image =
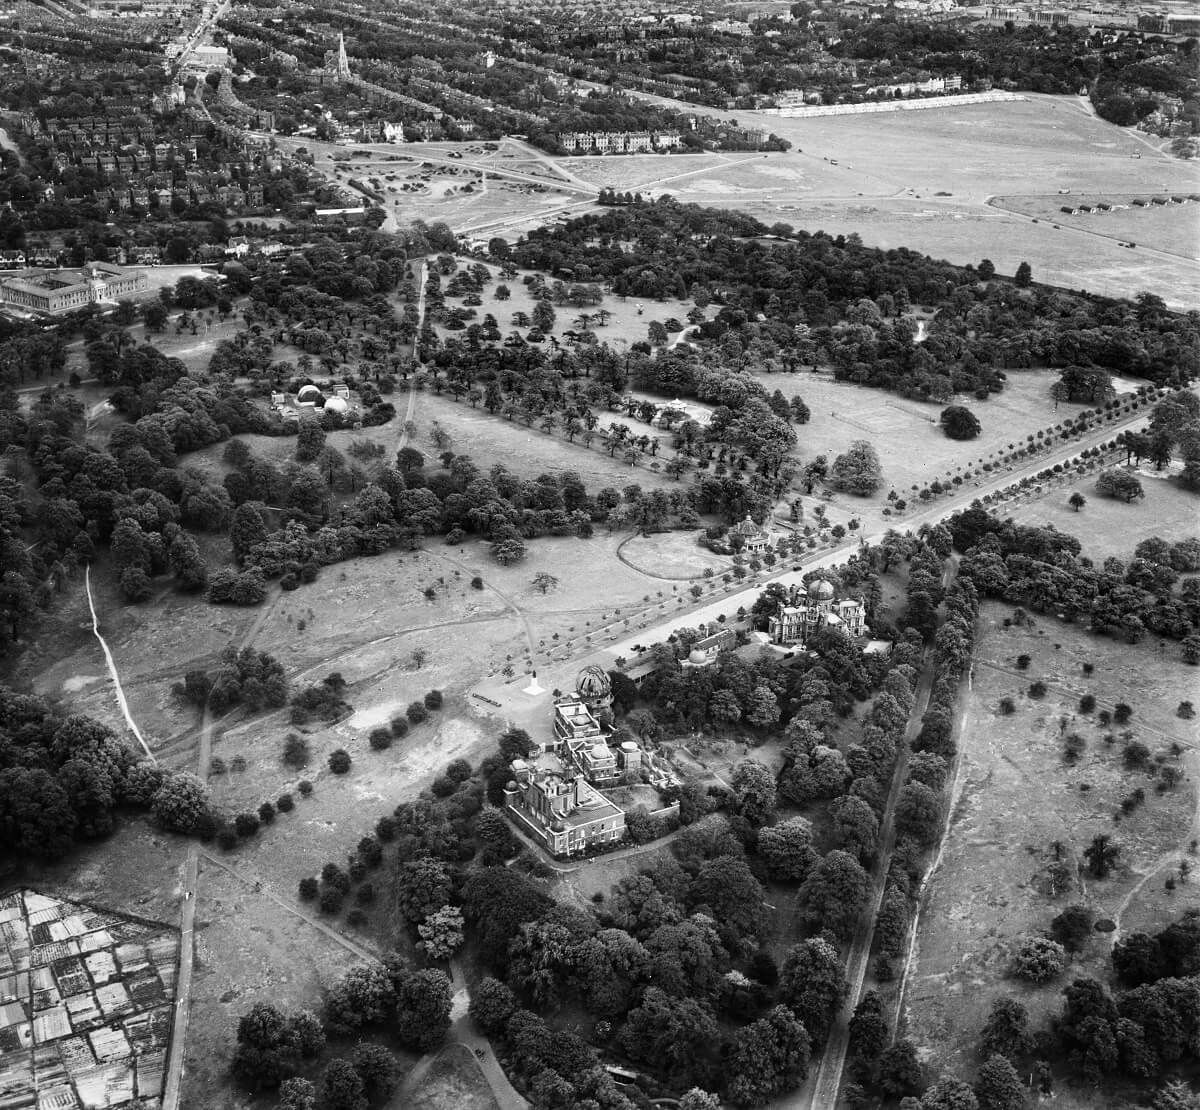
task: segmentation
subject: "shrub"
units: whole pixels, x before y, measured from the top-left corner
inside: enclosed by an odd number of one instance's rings
[[[482,578],[479,576],[474,576],[471,580],[470,584],[473,589],[480,590],[484,589],[484,584]]]
[[[262,824],[272,824],[276,815],[275,807],[270,801],[265,801],[258,807],[258,817]]]
[[[375,829],[375,835],[382,842],[390,842],[394,840],[397,834],[398,823],[395,817],[386,814],[377,821]]]
[[[219,847],[226,851],[231,850],[237,846],[239,842],[239,837],[235,828],[230,825],[224,825],[219,830],[217,834],[217,840]]]
[[[1086,694],[1079,700],[1079,712],[1086,714],[1090,714],[1095,710],[1096,704],[1096,698],[1090,694]]]
[[[1195,709],[1193,703],[1185,700],[1181,701],[1176,711],[1176,716],[1181,719],[1189,720],[1195,718]]]
[[[355,894],[355,898],[358,903],[364,905],[372,903],[375,899],[376,893],[372,884],[367,882],[359,886]]]
[[[286,765],[295,769],[300,769],[306,766],[310,757],[309,746],[306,738],[297,733],[293,732],[286,735],[283,756],[283,761]]]
[[[1047,687],[1045,683],[1038,681],[1029,686],[1028,693],[1031,698],[1038,700],[1044,698],[1047,692]]]
[[[327,886],[333,887],[344,892],[348,890],[351,884],[348,876],[338,865],[332,862],[328,862],[322,867],[321,878],[322,882]]]
[[[1079,952],[1091,934],[1094,921],[1094,916],[1091,910],[1081,905],[1073,905],[1068,907],[1051,921],[1051,935],[1067,952]]]
[[[444,700],[442,691],[436,689],[432,689],[425,694],[423,700],[425,707],[432,711],[438,710],[442,708]]]
[[[1122,703],[1118,703],[1114,708],[1113,721],[1118,724],[1124,724],[1128,722],[1132,715],[1133,710],[1128,704]]]
[[[276,807],[280,813],[289,813],[294,809],[295,805],[293,797],[290,793],[284,793],[276,800]]]
[[[409,722],[404,716],[395,716],[390,722],[390,728],[394,738],[399,739],[405,737],[409,730]]]
[[[313,791],[313,784],[308,780],[301,780],[298,785],[299,792],[303,797],[307,797],[311,795]]]
[[[435,796],[439,798],[444,798],[449,796],[454,793],[457,788],[457,783],[452,779],[445,775],[436,777],[432,784],[432,790]]]
[[[1031,657],[1027,654],[1023,654],[1017,657],[1016,666],[1018,670],[1027,670],[1031,662]]]
[[[343,900],[343,892],[335,887],[326,887],[321,891],[319,904],[321,912],[332,915],[341,911]]]
[[[256,814],[248,812],[244,812],[237,815],[234,820],[234,825],[239,836],[245,838],[253,835],[258,832],[260,826],[260,822],[259,818]]]
[[[413,724],[418,724],[428,719],[429,713],[423,702],[414,701],[407,707],[406,714],[409,721]]]
[[[464,782],[471,777],[472,769],[470,764],[467,760],[459,758],[453,761],[448,765],[445,771],[445,775],[457,783]]]
[[[1139,741],[1133,741],[1125,746],[1123,753],[1123,762],[1126,770],[1138,770],[1146,768],[1150,762],[1150,752],[1147,746]]]
[[[1013,697],[1005,697],[1000,700],[999,707],[1001,715],[1010,715],[1015,712],[1016,706]]]
[[[369,743],[371,748],[378,751],[388,749],[391,745],[393,741],[393,736],[390,729],[381,727],[372,730],[369,736]]]
[[[319,887],[318,880],[313,877],[307,877],[299,881],[299,895],[302,900],[307,901],[313,901],[318,897],[319,891]]]
[[[350,755],[343,749],[338,748],[329,755],[328,762],[329,769],[334,773],[340,775],[346,773],[350,770],[352,763]]]

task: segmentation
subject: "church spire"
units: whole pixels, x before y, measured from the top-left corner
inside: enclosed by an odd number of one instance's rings
[[[343,80],[347,79],[351,76],[348,59],[345,47],[343,33],[339,31],[339,35],[336,64],[336,75],[339,80]]]

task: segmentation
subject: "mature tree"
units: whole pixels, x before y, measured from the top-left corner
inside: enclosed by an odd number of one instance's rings
[[[429,857],[419,857],[401,864],[397,873],[396,896],[397,908],[406,921],[415,924],[426,919],[447,904],[451,895],[452,884],[446,863]]]
[[[539,1011],[555,1007],[562,1002],[576,938],[568,924],[553,913],[544,918],[521,925],[509,946],[508,983]]]
[[[646,990],[640,1005],[629,1014],[620,1036],[621,1045],[633,1061],[651,1064],[671,1082],[679,1085],[703,1081],[712,1071],[720,1036],[715,1018],[707,1005],[690,998],[673,998],[657,987],[651,987]]]
[[[461,947],[464,937],[464,924],[462,912],[458,907],[445,905],[428,916],[417,927],[423,949],[429,958],[435,960],[447,960]]]
[[[255,1091],[274,1088],[298,1070],[301,1053],[296,1030],[286,1015],[269,1003],[259,1003],[239,1019],[237,1031],[237,1045],[232,1064],[234,1075],[245,1085]]]
[[[976,438],[983,429],[979,420],[966,406],[952,405],[943,410],[940,417],[940,424],[947,437],[957,440],[967,440]]]
[[[811,1043],[805,1028],[785,1006],[776,1006],[763,1018],[741,1028],[733,1037],[726,1060],[727,1096],[736,1106],[756,1107],[764,1105],[773,1098],[795,1089],[803,1082],[807,1074]]]
[[[363,1082],[354,1066],[349,1060],[335,1059],[328,1066],[322,1076],[319,1092],[319,1104],[323,1110],[367,1110],[368,1103]]]
[[[1027,261],[1022,261],[1018,266],[1014,278],[1014,284],[1019,288],[1026,288],[1030,286],[1032,282],[1032,273],[1030,265]]]
[[[474,927],[482,956],[493,968],[502,969],[507,965],[509,944],[523,923],[537,919],[551,907],[552,901],[544,891],[523,875],[502,867],[486,867],[472,873],[463,887],[462,904],[466,921]]]
[[[398,1075],[398,1062],[392,1053],[383,1045],[367,1042],[360,1042],[354,1049],[351,1055],[351,1062],[363,1085],[363,1092],[368,1102],[378,1105],[385,1101],[395,1086]]]
[[[1014,999],[1001,997],[994,1000],[987,1020],[980,1034],[980,1045],[983,1056],[1001,1055],[1010,1060],[1016,1060],[1031,1050],[1033,1042],[1028,1030],[1028,1012],[1022,1004]]]
[[[774,774],[759,760],[747,759],[739,762],[733,769],[730,782],[734,792],[734,803],[737,812],[753,825],[763,825],[771,819],[774,813],[776,800],[776,790]]]
[[[698,1087],[694,1087],[683,1095],[678,1104],[679,1110],[722,1110],[721,1101],[718,1096],[705,1091]]]
[[[609,928],[578,941],[571,949],[572,983],[579,996],[587,1000],[589,1009],[597,1014],[612,1016],[624,1013],[633,1005],[642,984],[651,976],[652,955],[640,942],[621,929]]]
[[[1014,959],[1012,972],[1019,977],[1035,983],[1044,983],[1056,978],[1064,972],[1067,962],[1067,956],[1064,947],[1055,941],[1045,937],[1029,937],[1022,943]]]
[[[920,1101],[920,1110],[979,1110],[979,1105],[975,1094],[970,1085],[954,1077],[944,1076],[934,1082],[923,1094]]]
[[[689,890],[689,904],[694,908],[707,907],[719,925],[723,940],[733,947],[740,947],[742,943],[757,937],[765,925],[765,905],[763,888],[754,877],[744,859],[726,855],[704,862]]]
[[[829,942],[818,937],[810,939],[792,947],[785,958],[780,977],[780,996],[802,1023],[815,1043],[823,1043],[849,990],[844,968],[838,952]]]
[[[1073,491],[1068,500],[1068,504],[1078,513],[1087,502],[1086,498],[1080,491]]]
[[[857,1006],[849,1023],[849,1053],[854,1057],[874,1062],[886,1047],[889,1034],[889,1025],[885,1016],[881,996],[873,990],[865,993]]]
[[[921,1070],[915,1047],[910,1041],[901,1039],[885,1049],[879,1058],[879,1083],[885,1094],[897,1098],[915,1094],[921,1089]]]
[[[1135,498],[1144,497],[1144,490],[1139,480],[1131,472],[1121,469],[1111,469],[1101,473],[1097,479],[1096,486],[1097,492],[1105,496],[1117,498],[1129,503]]]
[[[819,857],[812,844],[813,836],[811,823],[805,817],[797,816],[774,825],[762,828],[759,832],[757,850],[772,878],[787,881],[802,881]]]
[[[468,1012],[473,1021],[486,1036],[495,1037],[503,1031],[508,1021],[520,1006],[515,995],[507,985],[491,977],[483,977],[472,992]]]
[[[939,796],[929,787],[920,782],[909,782],[901,789],[896,808],[896,826],[899,834],[913,838],[922,844],[929,845],[937,840],[941,830],[941,808]]]
[[[840,850],[832,850],[816,865],[800,888],[800,897],[804,917],[813,928],[828,928],[837,938],[846,939],[852,934],[867,903],[870,889],[870,878],[852,855]]]
[[[848,450],[835,458],[830,471],[830,477],[835,488],[868,497],[883,485],[882,469],[878,455],[870,443],[864,440],[859,440],[852,443]]]
[[[359,965],[349,969],[334,986],[326,997],[325,1007],[327,1028],[335,1035],[349,1035],[363,1028],[381,1024],[395,1011],[396,993],[392,979],[384,968],[376,965]]]
[[[210,795],[207,786],[196,776],[186,772],[171,772],[164,780],[152,799],[151,807],[154,818],[163,828],[187,834],[194,833],[211,811]]]
[[[833,821],[835,835],[839,847],[857,857],[860,863],[866,864],[874,857],[878,841],[879,821],[873,809],[864,799],[855,795],[844,795],[834,800],[830,807],[830,815]],[[909,758],[916,759],[918,754]]]
[[[994,1053],[983,1064],[978,1074],[974,1090],[980,1110],[1023,1110],[1027,1104],[1024,1086],[1016,1070],[1008,1058]]]
[[[317,1090],[313,1083],[305,1079],[293,1077],[285,1080],[281,1083],[279,1090],[280,1099],[277,1105],[277,1110],[316,1110]]]
[[[436,969],[413,970],[393,965],[392,971],[395,999],[395,1031],[398,1041],[405,1047],[417,1052],[425,1052],[440,1044],[449,1030],[452,999],[450,980],[446,974]]]

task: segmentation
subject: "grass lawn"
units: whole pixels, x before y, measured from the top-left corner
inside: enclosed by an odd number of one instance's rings
[[[498,1105],[482,1072],[468,1049],[462,1045],[452,1045],[443,1049],[427,1073],[421,1085],[402,1107],[393,1103],[388,1103],[388,1110],[497,1110]]]
[[[1188,259],[1195,259],[1197,238],[1200,233],[1200,206],[1193,203],[1135,207],[1130,204],[1135,199],[1147,201],[1154,196],[1166,196],[1163,192],[1138,194],[1090,192],[1084,194],[1056,195],[1019,195],[994,198],[992,203],[997,207],[1100,235],[1175,254]],[[1073,214],[1061,212],[1063,206],[1074,207],[1081,204],[1093,206],[1099,203],[1128,205],[1122,210]]]
[[[1145,644],[1135,648],[1044,617],[1024,627],[1003,627],[1011,608],[988,602],[981,612],[973,678],[959,744],[961,765],[944,852],[926,895],[902,1016],[908,1033],[930,1064],[973,1079],[979,1033],[994,998],[1013,995],[1029,1007],[1032,1028],[1042,1027],[1061,1008],[1060,982],[1037,988],[1008,977],[1009,964],[1022,938],[1047,930],[1051,919],[1069,904],[1082,903],[1117,923],[1121,933],[1163,926],[1196,901],[1189,885],[1171,893],[1164,887],[1195,835],[1200,722],[1177,719],[1173,709],[1195,690],[1195,670]],[[1187,775],[1175,790],[1159,795],[1150,774],[1123,769],[1124,729]],[[1090,975],[1111,982],[1110,947],[1114,934],[1095,933],[1062,978]],[[1103,881],[1092,878],[1082,867],[1081,851],[1100,833],[1110,835],[1121,850],[1116,871]],[[1119,695],[1132,703],[1134,714],[1128,726],[1106,728],[1078,711],[1078,697],[1091,691],[1104,709]],[[1080,872],[1069,891],[1052,897],[1047,882],[1056,842],[1063,844],[1066,861],[1080,861]],[[1072,1110],[1110,1106],[1096,1091],[1057,1083],[1057,1100]],[[1063,759],[1063,732],[1082,735],[1087,746],[1073,767]],[[1147,800],[1118,823],[1113,820],[1122,800],[1139,786]],[[1039,679],[1050,688],[1044,699],[1035,701],[1025,691]],[[1004,717],[997,708],[1005,695],[1016,701],[1016,712]],[[1028,670],[1018,672],[1014,662],[1020,653],[1032,656]],[[1181,758],[1169,752],[1175,740],[1185,747]],[[1090,678],[1082,671],[1084,661],[1096,667]]]
[[[1048,496],[1005,514],[1024,525],[1051,525],[1078,538],[1083,545],[1083,553],[1098,562],[1110,556],[1128,560],[1139,542],[1154,535],[1174,542],[1200,533],[1198,518],[1200,498],[1167,477],[1169,471],[1157,472],[1148,463],[1137,471],[1146,496],[1129,504],[1097,493],[1095,479],[1091,477],[1063,487]],[[1075,491],[1087,498],[1087,504],[1077,512],[1067,503]]]

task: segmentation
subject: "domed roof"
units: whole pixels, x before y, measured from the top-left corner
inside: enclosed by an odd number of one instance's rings
[[[705,653],[698,648],[693,648],[689,656],[689,660],[694,664],[703,664],[708,661]]]
[[[302,400],[315,399],[322,396],[320,389],[316,386],[312,384],[308,384],[300,388],[296,395],[298,400]]]
[[[735,531],[740,534],[746,536],[757,536],[763,530],[753,520],[748,513],[745,518],[735,526]]]
[[[334,396],[326,400],[324,407],[326,411],[344,413],[349,411],[349,404],[344,398]]]
[[[812,583],[809,592],[809,596],[816,600],[832,600],[835,594],[835,590],[832,584],[828,580],[820,579]]]
[[[576,683],[576,690],[580,696],[586,699],[601,699],[609,696],[611,692],[611,681],[608,675],[600,666],[593,664],[581,669],[577,676]]]

